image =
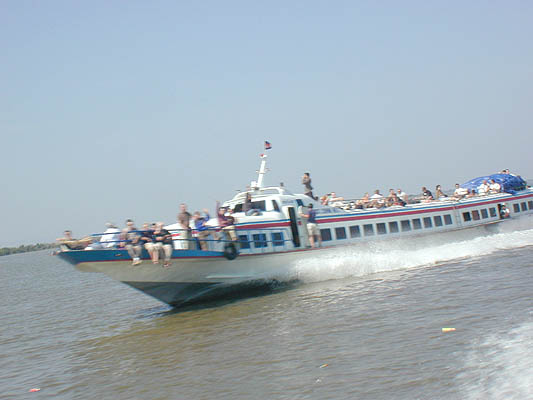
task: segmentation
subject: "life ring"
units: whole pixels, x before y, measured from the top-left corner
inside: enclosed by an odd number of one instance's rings
[[[224,252],[224,257],[228,259],[229,260],[233,260],[238,256],[238,252],[236,247],[234,243],[227,243],[226,245],[225,243],[223,254]]]

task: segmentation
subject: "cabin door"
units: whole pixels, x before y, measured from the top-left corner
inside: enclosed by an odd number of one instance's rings
[[[301,242],[299,233],[298,224],[300,220],[297,216],[294,207],[287,207],[288,212],[290,220],[290,224],[294,247],[299,247],[301,246]]]

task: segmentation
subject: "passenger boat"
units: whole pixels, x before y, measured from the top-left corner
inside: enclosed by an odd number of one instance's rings
[[[459,230],[497,231],[499,225],[510,219],[533,213],[533,190],[525,186],[518,191],[510,193],[499,193],[456,200],[435,201],[382,208],[348,209],[324,205],[304,194],[294,194],[282,186],[264,186],[263,182],[266,171],[266,155],[262,154],[258,179],[247,189],[222,205],[234,209],[235,225],[238,241],[234,242],[221,237],[217,219],[213,218],[208,223],[217,237],[209,241],[209,249],[205,251],[199,250],[194,236],[189,240],[183,240],[178,224],[165,227],[173,234],[174,248],[170,267],[166,268],[151,262],[148,253],[143,249],[142,264],[133,266],[127,251],[120,248],[93,250],[73,250],[62,245],[58,256],[75,265],[79,271],[99,272],[141,291],[163,302],[175,307],[209,299],[237,290],[244,285],[260,285],[275,279],[296,263],[337,252],[340,246],[352,246],[370,241],[430,235]],[[299,207],[307,206],[310,202],[317,213],[317,222],[322,242],[320,247],[310,248],[305,222],[299,212]],[[245,213],[241,210],[248,192],[252,197],[253,213]]]

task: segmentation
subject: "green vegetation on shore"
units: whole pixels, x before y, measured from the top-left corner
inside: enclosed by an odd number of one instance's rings
[[[54,248],[58,246],[56,243],[38,243],[31,245],[22,245],[18,247],[8,247],[0,248],[0,256],[12,254],[29,252],[42,250],[47,249]]]

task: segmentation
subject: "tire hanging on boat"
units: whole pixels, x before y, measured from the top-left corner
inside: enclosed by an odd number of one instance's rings
[[[228,259],[229,260],[233,260],[238,256],[238,252],[236,247],[234,243],[226,243],[224,247],[224,252],[223,250],[224,257]]]

